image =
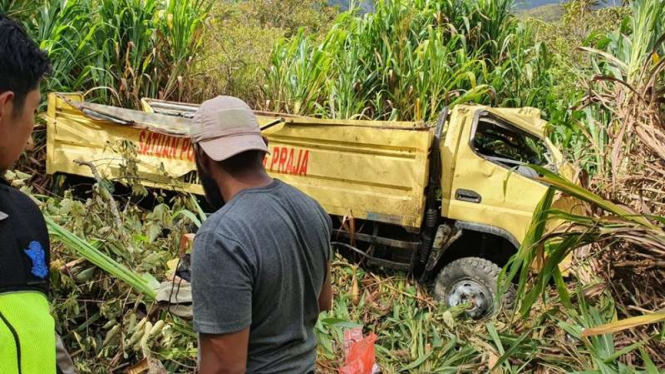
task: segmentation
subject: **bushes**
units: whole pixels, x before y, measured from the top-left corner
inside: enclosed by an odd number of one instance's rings
[[[336,15],[337,9],[327,6],[324,0],[284,0],[280,1],[258,0],[244,1],[216,2],[211,12],[211,16],[204,29],[205,50],[195,67],[197,88],[195,100],[200,102],[220,94],[232,95],[241,97],[253,106],[260,107],[264,105],[261,93],[261,89],[265,82],[264,69],[269,66],[271,52],[276,44],[282,39],[297,35],[301,29],[304,34],[316,36],[325,32]]]

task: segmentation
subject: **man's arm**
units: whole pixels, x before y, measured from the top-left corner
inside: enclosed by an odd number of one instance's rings
[[[328,263],[326,271],[326,275],[321,292],[319,296],[319,300],[318,300],[320,312],[326,311],[330,311],[332,309],[332,305],[333,297],[332,292],[331,277],[330,264]]]
[[[244,374],[246,370],[247,357],[249,338],[249,327],[238,332],[220,335],[199,334],[199,348],[201,353],[200,360],[200,374]]]

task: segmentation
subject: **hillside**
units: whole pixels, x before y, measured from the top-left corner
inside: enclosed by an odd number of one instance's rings
[[[516,10],[528,10],[555,5],[559,5],[567,0],[515,0],[515,6]]]
[[[541,20],[547,22],[555,22],[561,19],[564,13],[562,6],[559,4],[547,4],[535,8],[519,10],[516,11],[517,16],[522,19],[531,18]]]
[[[360,7],[365,11],[368,12],[372,10],[374,1],[370,0],[329,0],[329,5],[334,6],[338,6],[341,11],[345,11],[348,10],[352,2],[356,3]]]

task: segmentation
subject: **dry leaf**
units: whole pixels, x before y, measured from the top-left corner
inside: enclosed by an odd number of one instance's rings
[[[618,321],[609,323],[599,326],[593,328],[585,329],[582,334],[583,337],[599,335],[613,333],[621,331],[643,325],[657,323],[665,320],[665,312],[660,312],[658,313],[628,318]]]
[[[501,374],[502,372],[501,368],[499,367],[495,367],[499,359],[497,355],[492,352],[487,352],[488,354],[488,368],[491,369],[491,374]]]
[[[148,362],[146,358],[144,358],[136,364],[129,368],[127,372],[127,374],[141,374],[149,370],[149,366]]]

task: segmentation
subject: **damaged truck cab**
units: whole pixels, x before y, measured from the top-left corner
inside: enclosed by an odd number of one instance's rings
[[[560,153],[545,136],[545,123],[536,109],[499,109],[480,106],[459,105],[442,112],[436,123],[384,121],[336,120],[256,112],[263,133],[270,140],[270,152],[263,162],[270,175],[298,188],[318,201],[333,218],[335,225],[332,243],[350,256],[364,257],[367,264],[411,272],[424,282],[433,281],[435,298],[450,305],[470,304],[467,314],[479,319],[492,313],[496,304],[498,274],[525,237],[535,209],[548,187],[537,180],[538,174],[526,165],[535,164],[560,172],[566,168]],[[188,130],[196,105],[149,100],[143,100],[143,112],[88,103],[78,94],[50,94],[47,118],[47,172],[91,176],[90,170],[74,160],[96,163],[100,173],[112,180],[122,181],[127,167],[117,144],[129,145],[138,158],[137,169],[140,179],[146,186],[202,194],[188,137]]]

